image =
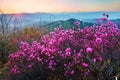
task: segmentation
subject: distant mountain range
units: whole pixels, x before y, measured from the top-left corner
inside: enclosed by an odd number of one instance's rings
[[[14,14],[18,19],[18,20],[22,26],[26,26],[29,25],[27,26],[38,23],[44,25],[46,25],[50,23],[53,25],[57,26],[57,23],[55,22],[60,22],[64,27],[67,23],[68,26],[73,26],[73,21],[74,23],[75,19],[80,21],[81,23],[81,27],[84,23],[84,25],[87,24],[92,25],[90,24],[96,23],[97,19],[101,18],[103,13],[109,14],[110,17],[108,18],[117,24],[120,25],[120,12],[69,12],[67,13],[28,13]],[[13,14],[8,14],[10,15],[14,15]]]
[[[39,20],[44,21],[51,21],[66,20],[71,18],[80,19],[78,20],[90,19],[101,18],[102,17],[102,13],[103,15],[104,13],[109,14],[110,18],[109,16],[109,19],[120,19],[120,12],[67,12],[69,13],[65,12],[67,13],[29,13],[15,14],[21,17],[19,18],[23,18],[26,19],[30,21],[30,20],[33,21],[41,21]]]
[[[22,23],[27,24],[31,24],[39,22],[41,22],[42,25],[44,21],[44,25],[46,21],[47,23],[45,24],[49,23],[62,20],[67,20],[72,18],[77,19],[78,19],[84,22],[88,22],[92,23],[96,22],[96,19],[98,19],[102,17],[102,14],[107,13],[105,14],[109,14],[110,18],[109,16],[109,19],[114,21],[117,22],[118,25],[120,17],[120,12],[70,12],[66,13],[28,13],[16,14],[18,18],[19,18]]]
[[[51,30],[55,30],[53,29],[60,26],[62,26],[63,29],[69,29],[74,27],[74,29],[77,29],[77,27],[74,23],[74,22],[79,21],[80,23],[80,28],[84,28],[86,26],[92,26],[94,24],[92,23],[84,22],[77,19],[71,18],[72,19],[65,20],[61,20],[53,22],[48,24],[47,26],[51,32]]]

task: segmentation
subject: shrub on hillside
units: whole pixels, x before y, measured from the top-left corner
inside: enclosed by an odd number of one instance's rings
[[[82,79],[95,80],[99,79],[102,80],[112,80],[114,75],[114,72],[113,65],[119,66],[120,65],[119,61],[120,45],[120,30],[117,26],[117,25],[111,22],[104,19],[104,23],[98,25],[96,24],[91,27],[85,27],[84,29],[80,29],[78,26],[78,30],[66,29],[68,30],[62,30],[62,27],[57,28],[56,27],[54,31],[49,33],[48,35],[44,35],[41,40],[41,42],[34,41],[31,45],[29,43],[25,42],[21,42],[20,50],[19,50],[15,53],[9,55],[9,63],[8,61],[9,68],[10,80],[59,80],[57,79],[64,80],[78,80],[76,79],[84,80]]]
[[[21,41],[27,41],[30,45],[34,40],[39,41],[40,41],[41,38],[43,34],[46,34],[48,32],[47,29],[44,28],[44,29],[39,28],[41,29],[37,29],[35,28],[32,27],[28,28],[24,28],[24,30],[19,31],[15,32],[13,31],[12,33],[8,33],[4,34],[5,35],[0,34],[0,63],[1,61],[3,65],[4,64],[7,62],[9,53],[12,53],[17,51],[18,49],[19,51],[19,46]]]

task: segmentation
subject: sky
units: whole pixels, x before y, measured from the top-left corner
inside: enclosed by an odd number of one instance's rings
[[[120,11],[120,0],[0,0],[0,9],[6,13],[27,13],[42,12],[46,12],[50,13],[55,12],[89,12],[104,11]]]

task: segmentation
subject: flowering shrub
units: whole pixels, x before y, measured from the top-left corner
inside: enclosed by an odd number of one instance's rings
[[[31,44],[33,42],[31,41],[37,40],[35,41],[40,41],[40,39],[42,36],[43,35],[47,33],[49,31],[45,28],[41,28],[37,29],[39,28],[30,27],[28,28],[24,28],[24,30],[20,30],[16,32],[12,31],[14,32],[8,33],[7,33],[3,35],[0,34],[0,63],[2,63],[2,65],[6,63],[8,60],[8,55],[11,53],[16,52],[19,48],[20,42],[22,41],[26,41]]]
[[[109,76],[105,76],[104,76],[102,72],[104,71],[105,67],[108,64],[104,64],[110,59],[116,60],[114,58],[113,56],[119,55],[120,51],[120,29],[113,23],[109,21],[105,22],[107,23],[96,25],[98,24],[96,24],[91,27],[84,27],[86,28],[82,29],[81,30],[79,26],[77,31],[71,29],[67,30],[62,30],[62,27],[57,28],[56,27],[54,31],[49,33],[48,35],[44,35],[42,38],[40,43],[36,41],[34,41],[31,45],[26,42],[21,42],[20,50],[19,50],[15,53],[9,55],[9,59],[10,59],[8,64],[10,69],[10,79],[13,80],[17,80],[15,79],[22,80],[40,80],[38,79],[46,80],[44,79],[51,80],[56,79],[65,80],[71,80],[84,79],[95,80],[99,78],[103,80],[107,77],[106,79],[110,80],[113,75],[106,74]],[[96,74],[97,78],[93,78],[93,74],[95,76]],[[120,65],[118,61],[117,65]],[[77,25],[81,23],[76,23]],[[109,79],[107,78],[110,77]]]

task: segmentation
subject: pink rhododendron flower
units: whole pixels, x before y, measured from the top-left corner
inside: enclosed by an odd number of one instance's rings
[[[95,58],[94,57],[93,62],[96,62],[98,60]]]
[[[69,56],[67,57],[71,56],[71,52],[66,52],[66,54],[65,52],[66,56]]]
[[[108,20],[106,18],[102,18],[103,22],[104,21]]]
[[[31,64],[27,66],[29,67],[27,68],[30,68],[31,70],[32,66]]]
[[[67,64],[64,64],[64,66],[67,66]]]
[[[77,21],[73,23],[78,26],[81,24],[79,23],[81,22]]]
[[[72,50],[69,48],[68,48],[64,51],[69,52]]]
[[[96,43],[101,44],[102,43],[102,39],[100,38],[96,38]]]
[[[78,53],[77,56],[80,57],[81,57],[81,53]]]
[[[102,61],[102,57],[100,56],[95,58],[94,57],[93,62]]]
[[[70,74],[73,75],[74,75],[74,70],[72,70]]]
[[[86,50],[87,53],[92,53],[92,48],[88,47]]]
[[[88,67],[88,64],[84,62],[82,64],[83,67]]]

